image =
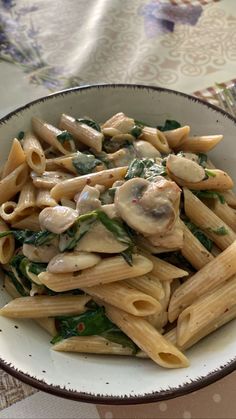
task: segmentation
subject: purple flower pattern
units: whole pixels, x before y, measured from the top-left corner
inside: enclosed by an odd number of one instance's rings
[[[196,25],[201,15],[203,10],[200,5],[193,5],[189,4],[183,5],[175,5],[168,3],[163,3],[157,0],[153,0],[148,3],[140,7],[139,14],[144,17],[144,26],[147,37],[153,38],[161,34],[169,33],[174,31],[175,25],[179,23],[181,24]]]

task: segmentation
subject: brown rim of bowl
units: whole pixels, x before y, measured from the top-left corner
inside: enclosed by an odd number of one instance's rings
[[[195,380],[189,383],[185,383],[180,386],[166,390],[150,393],[138,396],[128,396],[121,397],[87,393],[68,390],[59,386],[50,385],[45,382],[16,369],[0,358],[0,366],[3,370],[23,382],[35,388],[53,395],[73,400],[95,404],[122,405],[141,404],[157,402],[183,396],[197,390],[209,385],[233,372],[236,368],[236,358],[206,375]],[[35,104],[49,100],[54,97],[61,96],[78,91],[101,88],[116,88],[139,89],[150,90],[169,93],[182,96],[192,101],[197,102],[225,116],[236,124],[236,119],[225,111],[194,96],[173,90],[155,86],[132,84],[108,84],[102,83],[98,84],[88,85],[67,89],[57,92],[51,94],[32,101],[12,111],[0,119],[0,125],[6,123],[10,118]]]

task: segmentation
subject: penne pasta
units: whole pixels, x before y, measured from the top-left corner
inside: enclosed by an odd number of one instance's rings
[[[75,118],[68,115],[64,114],[61,117],[59,125],[60,129],[65,130],[72,134],[75,139],[98,152],[101,152],[102,148],[102,144],[104,137],[102,133],[90,127],[84,123],[77,122]]]
[[[217,321],[223,314],[233,307],[235,307],[236,297],[236,277],[234,277],[221,286],[220,286],[214,291],[204,296],[185,309],[179,316],[177,324],[177,342],[178,346],[186,345],[193,339],[195,335],[198,335],[213,322]]]
[[[114,136],[121,133],[125,134],[130,132],[134,126],[135,122],[133,118],[130,118],[123,113],[124,112],[119,112],[107,120],[102,126],[102,130],[105,134],[113,137]]]
[[[132,348],[126,347],[114,342],[108,340],[100,336],[75,336],[61,341],[53,345],[52,349],[56,351],[63,352],[72,352],[83,353],[98,354],[121,355],[125,355],[130,356],[134,354]]]
[[[146,320],[132,315],[109,305],[105,305],[106,313],[111,320],[125,333],[135,342],[137,346],[141,349],[155,362],[159,365],[166,368],[176,368],[187,367],[189,363],[186,357],[173,345],[169,342]]]
[[[213,256],[201,243],[191,232],[185,225],[183,222],[184,239],[184,243],[183,246],[181,250],[182,255],[187,259],[194,268],[198,270],[200,269],[212,260],[215,258]]]
[[[73,159],[76,158],[77,154],[78,153],[73,153],[73,154],[55,158],[47,159],[46,162],[46,170],[49,171],[56,171],[60,169],[58,168],[61,168],[75,174],[76,175],[78,175],[78,173],[76,169],[73,164]]]
[[[140,255],[134,255],[133,260],[133,265],[129,266],[121,256],[116,256],[104,259],[95,266],[82,271],[75,272],[72,274],[53,274],[49,272],[43,272],[39,274],[40,281],[49,288],[58,292],[75,289],[83,287],[89,287],[103,284],[143,275],[152,270],[152,262]]]
[[[23,163],[19,166],[7,176],[0,181],[0,205],[12,198],[20,191],[26,182],[27,181],[28,171],[27,164]]]
[[[12,235],[8,235],[0,238],[0,263],[4,265],[8,263],[11,259],[14,253],[15,247],[15,241],[13,236]],[[9,229],[6,223],[1,219],[0,220],[0,233],[8,231]]]
[[[220,192],[223,196],[229,206],[235,209],[236,209],[236,197],[235,193],[231,190],[226,190],[228,191],[222,191]]]
[[[27,163],[32,170],[36,173],[38,174],[42,174],[45,170],[46,166],[46,160],[44,152],[42,146],[40,142],[34,134],[30,132],[29,132],[25,134],[23,142],[23,148],[24,150]]]
[[[204,231],[206,232],[207,236],[209,236],[220,249],[224,250],[236,240],[236,235],[232,229],[226,224],[216,215],[190,191],[185,188],[183,189],[184,195],[184,207],[186,215],[190,218],[191,221]],[[223,231],[223,234],[220,232]]]
[[[168,131],[164,131],[166,132],[164,133],[170,148],[173,149],[181,147],[181,145],[188,136],[190,131],[190,127],[188,125]]]
[[[12,222],[15,218],[15,212],[17,205],[17,203],[13,201],[7,201],[3,203],[0,208],[0,216],[4,221],[8,222]]]
[[[40,231],[39,217],[39,213],[35,212],[33,212],[33,213],[19,220],[13,220],[12,225],[13,228],[21,230],[27,229],[33,231]]]
[[[170,149],[166,138],[164,133],[155,128],[148,127],[144,127],[140,136],[140,140],[144,140],[148,142],[153,145],[156,149],[162,153],[170,153]]]
[[[180,145],[180,150],[196,153],[205,153],[211,150],[218,144],[222,141],[223,137],[222,135],[214,135],[210,136],[199,136],[189,137],[185,139],[184,140]]]
[[[172,295],[171,298],[168,311],[169,321],[173,322],[185,308],[192,304],[195,300],[218,286],[228,279],[236,273],[236,240],[230,246],[202,268],[184,283],[177,288]]]
[[[167,172],[169,177],[173,180],[179,185],[187,188],[193,190],[223,190],[232,189],[233,185],[233,182],[231,178],[228,174],[223,171],[217,169],[211,170],[211,174],[209,177],[198,182],[190,182],[186,180],[180,178],[175,175],[168,169],[168,164],[167,167]]]
[[[63,132],[59,129],[46,122],[35,117],[32,117],[32,127],[35,134],[44,141],[52,146],[62,154],[66,154],[71,153],[75,151],[75,147],[73,138],[63,138]]]
[[[22,148],[21,144],[18,139],[14,138],[12,144],[8,157],[6,164],[4,166],[2,174],[2,179],[9,175],[11,173],[18,167],[25,162],[26,158],[25,154]]]
[[[100,285],[89,287],[82,287],[82,290],[88,294],[114,306],[119,308],[127,312],[136,316],[147,316],[153,314],[162,310],[162,306],[156,299],[149,295],[142,292],[126,283],[118,281],[113,283]]]
[[[148,275],[140,276],[135,278],[127,279],[126,278],[125,283],[132,287],[133,287],[148,295],[153,297],[154,298],[159,301],[163,299],[164,297],[164,292],[163,287],[159,279],[153,276],[151,278],[150,274],[151,276],[150,272]]]
[[[93,186],[100,184],[106,186],[107,188],[112,186],[115,181],[123,179],[127,171],[127,166],[122,167],[101,171],[96,173],[92,173],[88,175],[79,176],[74,178],[63,181],[56,185],[51,191],[51,195],[55,200],[59,200],[61,197],[70,199],[74,197],[76,193],[80,192],[86,185]]]
[[[209,200],[204,200],[204,203],[223,221],[235,232],[236,232],[236,214],[235,210],[230,207],[227,203],[222,203],[217,199],[213,199]]]
[[[25,183],[20,192],[18,203],[15,210],[15,215],[20,216],[26,215],[31,212],[35,208],[36,204],[36,191],[32,182],[33,181],[29,181]]]
[[[91,298],[87,295],[59,296],[46,296],[42,296],[26,297],[20,297],[13,300],[0,309],[0,315],[11,318],[29,318],[33,319],[37,318],[48,317],[63,315],[71,315],[80,314],[86,311],[86,305]]]
[[[158,278],[162,281],[172,281],[173,279],[180,278],[190,275],[189,274],[188,272],[173,265],[161,259],[156,256],[151,255],[144,251],[144,252],[141,253],[150,260],[153,264],[153,268],[150,274]]]

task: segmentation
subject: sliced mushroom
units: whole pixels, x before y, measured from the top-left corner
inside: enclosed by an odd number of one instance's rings
[[[30,261],[35,262],[47,263],[58,253],[58,249],[54,246],[52,245],[48,245],[36,247],[36,246],[28,244],[23,244],[22,252]]]
[[[189,160],[193,161],[197,163],[199,162],[199,158],[198,154],[193,153],[189,152],[182,152],[182,151],[178,153],[177,156],[183,157]]]
[[[180,249],[183,247],[184,241],[184,235],[182,226],[178,223],[176,221],[176,223],[173,229],[168,233],[164,235],[149,235],[147,238],[152,245],[160,247],[165,248],[168,250],[176,249]]]
[[[79,195],[77,200],[77,196],[76,195],[75,199],[77,202],[76,207],[77,212],[78,210],[79,215],[88,213],[99,208],[101,208],[101,203],[99,199],[100,193],[98,189],[97,188],[86,185],[82,191]]]
[[[102,211],[106,213],[107,216],[111,219],[118,218],[118,215],[117,210],[114,204],[113,202],[113,204],[109,204],[103,205],[101,209],[102,209]]]
[[[119,242],[111,232],[105,228],[103,224],[98,221],[92,225],[91,229],[86,233],[78,243],[76,247],[76,251],[92,252],[107,253],[119,253],[125,250],[129,246],[120,242]]]
[[[68,207],[58,205],[54,207],[48,207],[42,210],[39,215],[39,221],[41,228],[52,232],[56,234],[60,234],[62,233],[72,226],[78,217],[78,212]]]
[[[166,166],[168,174],[171,178],[171,174],[172,174],[178,178],[188,182],[197,182],[195,183],[202,181],[206,176],[204,168],[197,163],[196,162],[184,157],[171,154],[171,155],[168,156]]]
[[[139,178],[134,178],[129,180],[116,191],[115,196],[115,206],[121,218],[131,227],[137,231],[145,235],[156,234],[162,234],[172,229],[178,215],[180,195],[180,189],[175,183],[167,180],[160,176],[156,176],[155,182],[151,183],[145,179]]]
[[[48,265],[47,270],[53,273],[61,273],[74,272],[88,268],[96,265],[101,259],[98,255],[86,252],[75,252],[71,253],[62,253],[58,254],[51,259]]]
[[[139,140],[135,142],[134,143],[134,147],[136,152],[136,156],[141,159],[142,158],[153,158],[160,157],[161,155],[159,151],[150,143],[147,141]]]

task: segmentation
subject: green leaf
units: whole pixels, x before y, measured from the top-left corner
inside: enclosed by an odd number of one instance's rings
[[[102,163],[101,160],[97,159],[94,155],[90,154],[85,154],[78,152],[76,158],[75,156],[72,160],[72,163],[74,167],[79,175],[84,175],[92,172],[94,168]]]
[[[25,269],[26,263],[28,259],[23,255],[22,254],[18,254],[14,256],[13,257],[10,261],[10,266],[15,269],[16,273],[24,286],[28,289],[30,290],[31,288],[31,282],[28,278],[26,274]]]
[[[6,232],[1,232],[0,234],[0,238],[2,238],[13,234],[13,232],[11,231],[4,231]]]
[[[24,131],[20,131],[17,135],[17,139],[20,141],[24,139],[24,135],[25,135]]]
[[[60,235],[59,244],[59,250],[62,252],[66,250],[73,250],[79,241],[90,229],[92,225],[97,219],[97,214],[94,210],[93,212],[79,216],[77,220],[73,226],[65,232]]]
[[[122,256],[129,266],[133,266],[133,246],[129,246],[127,249],[120,253],[121,257]]]
[[[199,165],[200,165],[205,168],[208,158],[206,154],[202,153],[198,153],[198,161]]]
[[[101,132],[101,129],[99,124],[95,121],[89,118],[80,118],[76,119],[76,121],[77,122],[81,124],[85,124],[99,132]]]
[[[42,272],[46,271],[47,267],[47,264],[43,263],[40,263],[30,262],[28,268],[29,272],[31,272],[36,275],[38,275]]]
[[[30,232],[27,236],[24,241],[24,243],[28,244],[32,244],[36,246],[42,246],[48,244],[50,244],[52,240],[54,240],[56,236],[56,234],[46,230],[42,230],[44,231],[36,232]]]
[[[129,245],[133,245],[132,240],[124,226],[120,221],[114,219],[110,219],[105,212],[98,210],[96,211],[98,219],[106,228],[108,230],[113,234],[116,239],[122,243]]]
[[[216,191],[205,190],[203,191],[193,191],[192,189],[192,193],[194,193],[197,197],[201,199],[201,198],[212,199],[219,199],[222,205],[223,204],[226,202],[224,196],[218,192]]]
[[[228,230],[223,226],[220,227],[215,229],[210,228],[208,229],[209,231],[218,235],[223,236],[228,234]]]
[[[57,136],[58,141],[62,144],[64,144],[64,143],[69,141],[70,142],[74,142],[73,136],[66,130],[63,131],[59,134]]]
[[[143,177],[145,166],[144,162],[142,160],[134,159],[130,164],[128,168],[127,172],[125,176],[125,180],[129,180],[136,177]]]
[[[134,159],[130,164],[128,168],[127,172],[125,176],[125,180],[129,180],[136,177],[141,177],[149,180],[150,181],[155,180],[153,179],[157,176],[166,176],[166,170],[165,165],[161,164],[157,164],[154,160],[155,159]]]
[[[158,129],[161,131],[167,131],[176,129],[181,127],[181,124],[178,122],[174,120],[169,120],[168,118],[165,122],[164,126],[157,126],[157,130]]]
[[[216,177],[216,174],[210,170],[209,169],[205,169],[205,173],[208,179],[208,177]]]
[[[134,136],[137,139],[142,133],[142,127],[139,125],[135,125],[130,132],[130,134]]]
[[[136,125],[142,128],[145,126],[151,126],[145,122],[138,120],[135,119],[134,121],[135,125]]]
[[[3,269],[5,274],[10,278],[17,292],[22,296],[27,296],[29,295],[25,290],[21,283],[18,281],[13,273],[13,272]]]
[[[195,224],[190,221],[186,220],[184,220],[185,224],[192,233],[202,244],[209,252],[211,252],[213,245],[213,244],[212,240],[208,238],[202,230],[198,228]]]

